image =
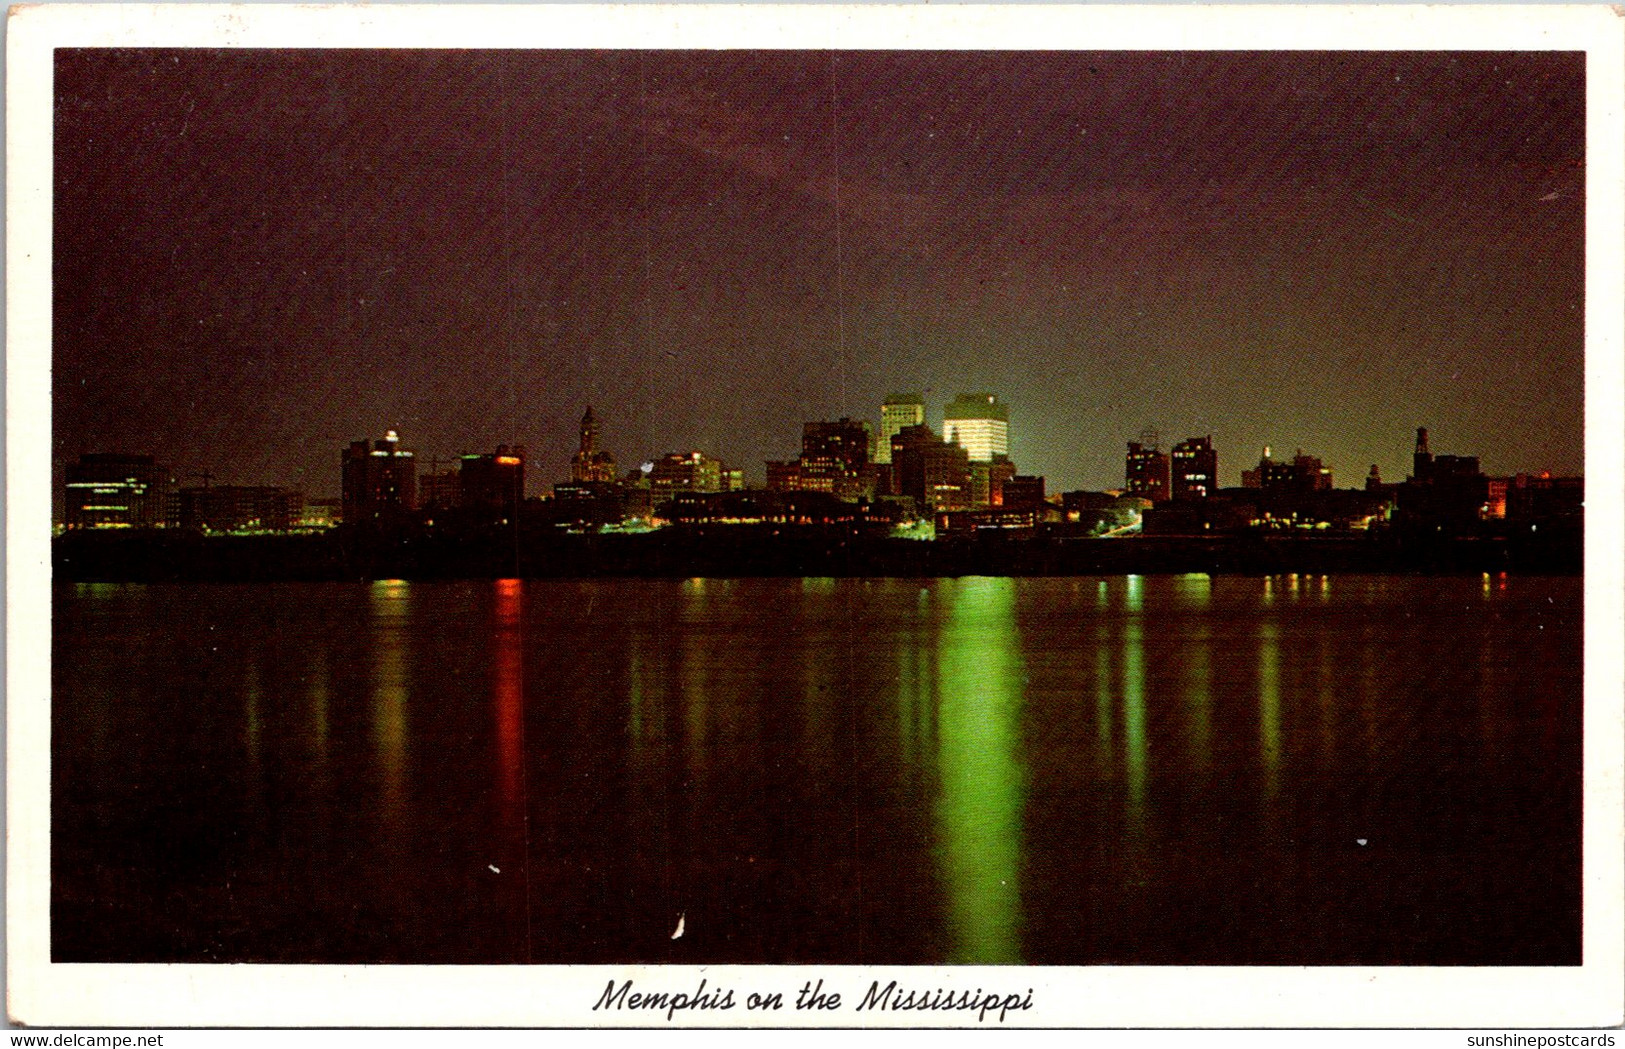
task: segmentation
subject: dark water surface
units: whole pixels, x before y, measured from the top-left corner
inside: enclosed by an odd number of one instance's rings
[[[1573,578],[1126,577],[1104,579],[744,580],[217,585],[58,584],[53,605],[53,956],[56,961],[1001,963],[1576,964],[1580,961],[1581,581]]]

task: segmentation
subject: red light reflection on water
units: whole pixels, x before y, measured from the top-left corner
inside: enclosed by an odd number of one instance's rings
[[[496,718],[500,792],[505,806],[517,805],[522,801],[523,691],[522,632],[520,615],[523,583],[518,579],[500,579],[495,581],[492,636],[494,644],[492,686]]]

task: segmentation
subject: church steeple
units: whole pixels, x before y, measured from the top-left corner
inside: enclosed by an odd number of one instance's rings
[[[597,451],[597,443],[599,426],[591,406],[588,405],[580,424],[580,441],[579,450],[582,455],[589,458]]]
[[[598,448],[599,426],[598,420],[589,404],[581,420],[579,450],[572,458],[572,479],[577,482],[612,483],[617,479],[614,456]]]

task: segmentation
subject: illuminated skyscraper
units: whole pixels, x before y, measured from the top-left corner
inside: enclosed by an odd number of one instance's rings
[[[956,443],[965,448],[970,460],[974,462],[990,462],[1009,455],[1008,424],[1008,409],[991,393],[961,394],[945,408],[944,419],[945,440],[950,443]]]
[[[969,459],[963,446],[938,440],[928,427],[923,424],[904,428],[892,441],[894,465],[898,478],[898,493],[912,497],[921,511],[959,510],[970,508],[972,480]]]
[[[655,504],[679,492],[723,492],[727,471],[722,461],[698,451],[668,453],[654,463],[649,475],[649,480]]]
[[[1139,442],[1128,442],[1125,466],[1125,487],[1128,494],[1160,502],[1170,498],[1170,467],[1168,454],[1160,452],[1153,441],[1149,447]]]
[[[881,464],[891,464],[891,439],[905,427],[925,424],[925,401],[919,394],[903,394],[895,393],[886,398],[882,405],[880,431],[875,450],[874,461]]]
[[[1171,491],[1174,500],[1206,498],[1217,491],[1217,469],[1216,452],[1212,446],[1211,437],[1191,437],[1175,445],[1172,452]]]
[[[343,520],[349,524],[415,509],[415,457],[412,451],[400,448],[397,432],[392,429],[369,447],[367,440],[353,442],[342,454],[342,480]]]
[[[617,480],[616,463],[611,453],[598,449],[599,423],[589,405],[580,423],[580,438],[578,451],[572,458],[571,476],[573,481],[582,482],[611,483]]]

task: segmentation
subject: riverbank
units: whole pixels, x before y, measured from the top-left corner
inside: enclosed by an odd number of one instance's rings
[[[216,536],[167,531],[67,534],[53,539],[53,577],[66,581],[328,581],[373,579],[819,576],[846,577],[1056,576],[1187,573],[1268,575],[1286,572],[1440,574],[1478,573],[1579,574],[1583,566],[1580,529],[1544,535],[1452,538],[1386,533],[1355,537],[1277,536],[1068,538],[1048,537],[920,541],[877,537],[841,527],[732,525],[665,529],[643,534],[586,534],[497,531],[452,536],[425,530],[386,535],[339,529],[320,534]]]

